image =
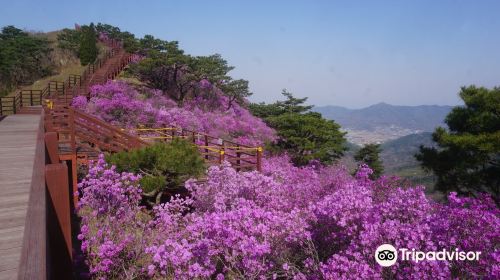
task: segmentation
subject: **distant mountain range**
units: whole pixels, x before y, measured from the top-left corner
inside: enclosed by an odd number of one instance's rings
[[[362,145],[368,143],[381,143],[407,135],[423,132],[431,132],[438,126],[445,126],[444,119],[453,107],[451,106],[426,105],[414,106],[406,106],[392,105],[385,103],[380,103],[361,109],[350,109],[338,106],[326,106],[314,107],[313,110],[322,114],[325,118],[334,120],[341,125],[344,130],[348,132],[347,139],[355,144]]]
[[[435,182],[435,178],[432,173],[425,172],[420,166],[419,162],[415,159],[414,155],[419,152],[419,147],[422,145],[428,147],[436,147],[436,144],[432,140],[432,132],[423,132],[421,133],[407,135],[381,144],[381,149],[380,158],[383,163],[385,175],[396,175],[402,178],[408,179],[414,184],[419,184],[426,185],[431,191]],[[348,168],[352,172],[354,171],[357,165],[353,158],[354,155],[361,147],[348,141],[348,150],[345,154],[340,163]]]
[[[314,111],[321,113],[325,118],[334,120],[345,128],[361,130],[373,130],[379,127],[384,127],[395,126],[408,129],[426,131],[433,131],[436,126],[444,125],[444,118],[453,107],[451,106],[426,105],[414,106],[406,106],[392,105],[385,103],[379,103],[368,107],[360,109],[350,109],[338,106],[330,106],[314,107]]]
[[[352,109],[336,106],[313,107],[314,111],[322,113],[325,118],[334,120],[341,125],[343,130],[347,132],[347,139],[349,143],[349,150],[340,162],[352,170],[357,166],[353,158],[354,152],[366,143],[380,143],[382,150],[380,156],[383,163],[386,175],[396,175],[410,180],[415,184],[422,184],[427,186],[429,191],[433,189],[435,178],[432,174],[424,172],[414,157],[421,145],[428,146],[436,145],[432,140],[432,133],[436,127],[441,126],[446,127],[445,118],[453,107],[449,106],[424,105],[420,106],[397,106],[384,103],[380,103],[361,109]]]

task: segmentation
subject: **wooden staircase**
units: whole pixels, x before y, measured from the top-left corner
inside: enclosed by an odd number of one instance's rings
[[[101,42],[108,46],[110,50],[101,55],[102,56],[93,63],[88,65],[82,75],[70,75],[65,82],[51,81],[43,90],[20,90],[13,95],[0,98],[0,116],[22,113],[27,114],[38,114],[41,110],[38,106],[44,105],[45,100],[50,99],[53,104],[65,105],[69,105],[74,97],[80,95],[89,95],[91,85],[104,82],[110,79],[114,79],[119,72],[130,62],[131,56],[123,50],[121,42],[113,39],[109,39]],[[34,106],[36,108],[29,108]]]
[[[94,85],[106,83],[109,79],[114,79],[130,62],[132,57],[122,47],[120,42],[113,40],[105,42],[110,48],[101,58],[88,66],[82,75],[70,75],[65,82],[51,81],[44,90],[25,90],[21,91],[7,103],[0,102],[0,114],[5,111],[5,107],[10,108],[10,113],[27,114],[40,114],[43,106],[45,113],[45,127],[48,132],[57,132],[58,136],[59,155],[61,160],[71,160],[74,177],[76,181],[76,171],[78,164],[85,164],[90,160],[96,159],[100,153],[105,152],[111,153],[130,150],[144,146],[156,141],[169,141],[175,138],[182,138],[190,141],[197,146],[201,154],[209,164],[218,164],[228,160],[236,170],[261,170],[262,147],[247,146],[218,138],[199,132],[186,130],[178,127],[168,127],[153,129],[138,129],[129,133],[90,115],[72,108],[71,103],[75,96],[84,96],[90,99],[90,88]]]
[[[62,158],[70,158],[76,156],[76,160],[81,163],[86,163],[90,160],[96,159],[99,153],[106,152],[112,153],[122,151],[126,151],[147,145],[147,142],[134,135],[128,133],[97,118],[83,112],[76,110],[69,106],[56,106],[45,111],[45,126],[47,131],[52,132],[57,132],[59,140],[59,153]]]

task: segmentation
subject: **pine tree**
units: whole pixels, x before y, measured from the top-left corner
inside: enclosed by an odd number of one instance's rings
[[[345,133],[340,130],[340,125],[332,120],[328,120],[322,117],[320,113],[308,111],[313,107],[305,104],[308,98],[297,98],[291,93],[284,89],[281,94],[287,99],[270,104],[252,104],[249,106],[251,111],[254,115],[264,119],[267,124],[276,130],[278,138],[274,143],[270,143],[266,148],[267,150],[277,154],[286,153],[291,157],[293,163],[298,166],[306,165],[312,160],[318,160],[325,164],[333,163],[341,157],[346,149],[345,144]]]
[[[422,147],[416,157],[420,161],[423,168],[433,172],[438,178],[436,188],[445,192],[455,191],[461,194],[474,195],[480,192],[490,192],[499,202],[500,188],[500,87],[489,89],[482,87],[468,86],[461,89],[460,96],[466,106],[456,106],[445,119],[448,129],[440,127],[436,129],[433,135],[433,141],[437,143],[438,148]]]
[[[383,171],[383,165],[379,155],[381,151],[379,144],[367,144],[362,148],[355,153],[354,158],[359,164],[365,164],[369,166],[373,171],[372,176],[371,174],[372,179],[378,178],[382,175]]]
[[[92,63],[96,60],[98,52],[97,45],[97,37],[95,29],[93,23],[91,23],[90,26],[82,26],[82,37],[80,43],[80,47],[79,51],[80,61],[82,65],[86,65]]]

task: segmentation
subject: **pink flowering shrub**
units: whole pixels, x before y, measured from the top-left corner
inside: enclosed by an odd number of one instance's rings
[[[102,154],[97,163],[90,168],[87,176],[78,186],[83,195],[79,202],[78,211],[81,218],[81,229],[78,238],[81,242],[81,250],[86,252],[87,260],[91,275],[96,278],[108,278],[119,275],[133,275],[141,273],[135,265],[144,253],[139,245],[146,234],[146,223],[149,217],[143,213],[138,202],[141,197],[141,189],[137,187],[138,177],[130,173],[117,173],[114,168],[106,165]]]
[[[183,106],[178,106],[176,102],[162,95],[160,91],[154,90],[141,94],[124,82],[109,81],[105,84],[92,86],[91,97],[88,102],[81,97],[76,97],[73,101],[73,106],[114,125],[129,128],[135,128],[140,125],[148,127],[155,127],[176,126],[182,128],[206,133],[215,137],[236,141],[241,144],[254,145],[261,145],[266,141],[272,141],[275,137],[274,130],[269,127],[260,119],[254,116],[246,109],[235,103],[230,104],[229,100],[219,92],[210,92],[210,97],[201,94],[184,102]],[[207,85],[202,84],[205,88]]]
[[[82,196],[78,214],[83,218],[80,237],[92,277],[113,278],[131,277],[161,279],[422,279],[476,278],[496,279],[500,277],[498,248],[500,244],[498,229],[500,225],[499,211],[491,198],[460,198],[452,193],[447,203],[441,204],[432,201],[425,196],[422,188],[403,186],[397,180],[383,177],[375,181],[369,179],[370,170],[363,166],[353,178],[343,168],[314,165],[298,168],[290,164],[287,157],[264,159],[262,172],[237,172],[227,164],[211,167],[204,182],[189,181],[185,184],[191,195],[187,198],[173,197],[170,202],[156,206],[153,211],[147,212],[139,206],[140,194],[136,177],[128,173],[119,174],[100,159],[92,168],[86,179],[79,185]],[[480,261],[399,261],[391,267],[384,268],[375,263],[374,254],[377,247],[388,242],[396,247],[428,251],[449,250],[482,251]]]

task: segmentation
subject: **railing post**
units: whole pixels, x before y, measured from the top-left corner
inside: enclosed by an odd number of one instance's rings
[[[33,103],[33,90],[30,90],[30,106],[31,106],[35,105]]]
[[[76,154],[76,146],[75,127],[75,122],[74,109],[70,107],[68,108],[69,112],[69,120],[70,130],[71,146],[71,150],[72,154]]]
[[[256,161],[257,167],[256,166],[257,170],[257,171],[261,172],[262,170],[262,166],[261,168],[262,162],[261,164],[262,160],[262,155],[263,151],[262,147],[258,147],[257,150],[257,157]]]
[[[240,159],[241,157],[240,146],[239,144],[236,146],[237,150],[236,154],[237,158],[236,165],[237,163],[236,170],[238,173],[241,169],[240,167],[241,163]]]
[[[77,165],[76,160],[77,162],[76,140],[76,133],[75,116],[75,112],[73,108],[70,107],[68,108],[69,112],[70,133],[71,145],[71,160],[72,186],[72,190],[73,204],[75,208],[78,204],[78,202],[79,198],[77,192]]]
[[[219,164],[223,164],[221,163],[225,160],[224,159],[225,154],[224,147],[221,147],[220,151],[219,152],[220,156],[219,157]]]
[[[208,160],[209,159],[208,152],[209,152],[208,147],[208,135],[204,135],[204,139],[205,151],[205,160]]]

